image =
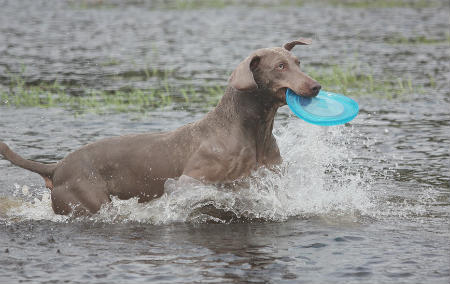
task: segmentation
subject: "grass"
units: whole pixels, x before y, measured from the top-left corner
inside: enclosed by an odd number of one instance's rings
[[[407,94],[411,94],[423,90],[423,86],[418,86],[413,84],[411,77],[406,77],[408,78],[387,76],[385,78],[375,77],[372,72],[362,71],[360,64],[354,64],[344,67],[334,65],[327,68],[317,69],[308,69],[304,71],[319,82],[324,90],[345,94],[352,96],[361,96],[368,95],[375,96],[386,99],[394,99]],[[430,83],[433,79],[430,75]]]
[[[423,35],[414,37],[405,37],[401,35],[396,34],[391,36],[385,37],[384,40],[386,43],[393,44],[435,44],[446,43],[450,43],[450,33],[446,33],[445,37],[437,38],[430,38],[426,36]]]
[[[91,9],[110,9],[118,7],[118,5],[109,1],[105,0],[106,1],[100,0],[70,0],[68,3],[71,8],[74,9],[80,10]]]
[[[213,8],[217,9],[221,8],[225,8],[227,6],[236,5],[236,1],[216,0],[205,1],[203,0],[177,0],[173,1],[170,1],[166,2],[167,7],[166,8],[178,10],[188,10],[204,8],[209,8],[209,9]]]
[[[27,84],[23,76],[17,75],[11,77],[8,91],[0,91],[0,105],[20,107],[40,107],[44,108],[55,107],[61,107],[75,111],[76,113],[89,112],[103,113],[114,112],[145,112],[154,109],[175,105],[188,108],[191,104],[200,107],[209,107],[216,104],[224,91],[224,87],[221,86],[196,88],[191,85],[176,87],[169,84],[167,79],[163,79],[159,87],[148,89],[138,89],[130,87],[126,87],[120,90],[109,91],[92,89],[82,89],[82,95],[72,95],[68,87],[60,84],[56,81],[51,83],[41,83],[37,85],[31,85]]]
[[[433,0],[326,0],[321,2],[337,6],[341,6],[351,8],[393,8],[397,7],[414,8],[423,8],[434,7],[439,5],[439,1]]]
[[[115,112],[147,112],[154,109],[170,107],[194,110],[206,110],[216,105],[223,94],[225,89],[225,85],[206,86],[198,86],[188,83],[177,85],[169,84],[168,71],[164,77],[160,77],[158,86],[147,89],[138,89],[131,87],[125,87],[119,90],[110,91],[84,88],[76,95],[71,92],[70,88],[57,82],[43,83],[36,85],[27,84],[23,75],[10,75],[9,85],[7,90],[0,91],[0,105],[14,107],[39,107],[44,108],[57,107],[69,109],[77,113],[92,112],[101,114]],[[327,67],[315,68],[309,68],[304,71],[318,81],[325,90],[349,95],[354,97],[368,95],[388,99],[393,99],[422,90],[424,86],[414,85],[411,78],[391,77],[380,78],[375,76],[370,72],[364,71],[358,63],[344,67],[336,65]],[[430,75],[428,87],[436,86],[434,78]],[[146,75],[140,73],[143,79],[148,79]]]
[[[120,64],[121,63],[120,60],[110,57],[112,58],[109,58],[103,62],[102,61],[101,66],[115,66]]]

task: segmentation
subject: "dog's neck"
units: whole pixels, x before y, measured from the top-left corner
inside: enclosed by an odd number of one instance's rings
[[[230,86],[228,86],[223,97],[211,114],[222,120],[229,121],[231,126],[237,126],[245,132],[243,133],[249,133],[248,137],[254,137],[256,148],[256,158],[258,163],[264,163],[266,157],[267,151],[270,151],[273,144],[272,139],[272,133],[275,114],[280,106],[280,104],[275,102],[269,90],[265,89],[258,89],[250,91],[240,91]]]

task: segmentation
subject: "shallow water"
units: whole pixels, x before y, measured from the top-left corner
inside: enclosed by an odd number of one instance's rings
[[[449,7],[361,9],[309,4],[299,7],[250,8],[235,6],[222,9],[170,10],[152,7],[139,2],[111,7],[82,8],[70,2],[2,1],[0,19],[0,80],[2,89],[8,85],[8,72],[20,72],[22,63],[27,66],[23,76],[28,83],[58,80],[74,86],[113,89],[131,85],[144,88],[158,83],[159,78],[144,79],[140,74],[147,65],[163,70],[175,70],[170,83],[182,85],[187,79],[198,85],[225,84],[229,73],[251,50],[265,46],[274,46],[301,35],[313,37],[316,44],[294,50],[306,67],[333,63],[345,64],[356,59],[371,67],[375,75],[407,76],[424,89],[390,100],[377,96],[355,97],[361,108],[361,114],[348,125],[328,128],[309,125],[290,115],[290,110],[283,106],[276,119],[275,132],[284,161],[280,175],[261,170],[233,186],[203,186],[178,189],[168,181],[165,196],[144,205],[133,200],[115,200],[95,216],[77,219],[52,214],[48,192],[40,177],[0,159],[0,282],[139,283],[196,283],[448,283],[450,279],[450,171],[449,138],[450,128],[449,43],[425,44],[390,44],[383,39],[399,34],[407,38],[421,35],[442,38],[448,30]],[[77,117],[72,110],[0,106],[0,138],[25,157],[53,163],[78,147],[101,138],[128,133],[169,130],[200,118],[208,109],[178,110],[177,106],[141,113],[99,115],[88,113]],[[118,64],[106,64],[113,57]],[[436,84],[429,84],[431,74]]]

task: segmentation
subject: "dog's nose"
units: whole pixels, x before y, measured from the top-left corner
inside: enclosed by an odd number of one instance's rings
[[[311,87],[312,94],[313,96],[317,96],[317,95],[319,92],[321,88],[321,85],[317,83]]]

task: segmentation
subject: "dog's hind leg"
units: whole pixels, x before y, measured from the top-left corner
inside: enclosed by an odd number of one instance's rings
[[[77,208],[81,209],[81,204],[66,185],[59,186],[55,186],[51,192],[52,207],[54,212],[61,215],[67,215]]]
[[[55,213],[58,214],[65,215],[71,213],[76,216],[94,214],[99,211],[102,205],[111,201],[108,193],[107,192],[106,183],[102,182],[98,183],[92,183],[88,181],[79,181],[77,182],[69,182],[59,186],[54,187],[51,193],[52,201],[52,207]]]

